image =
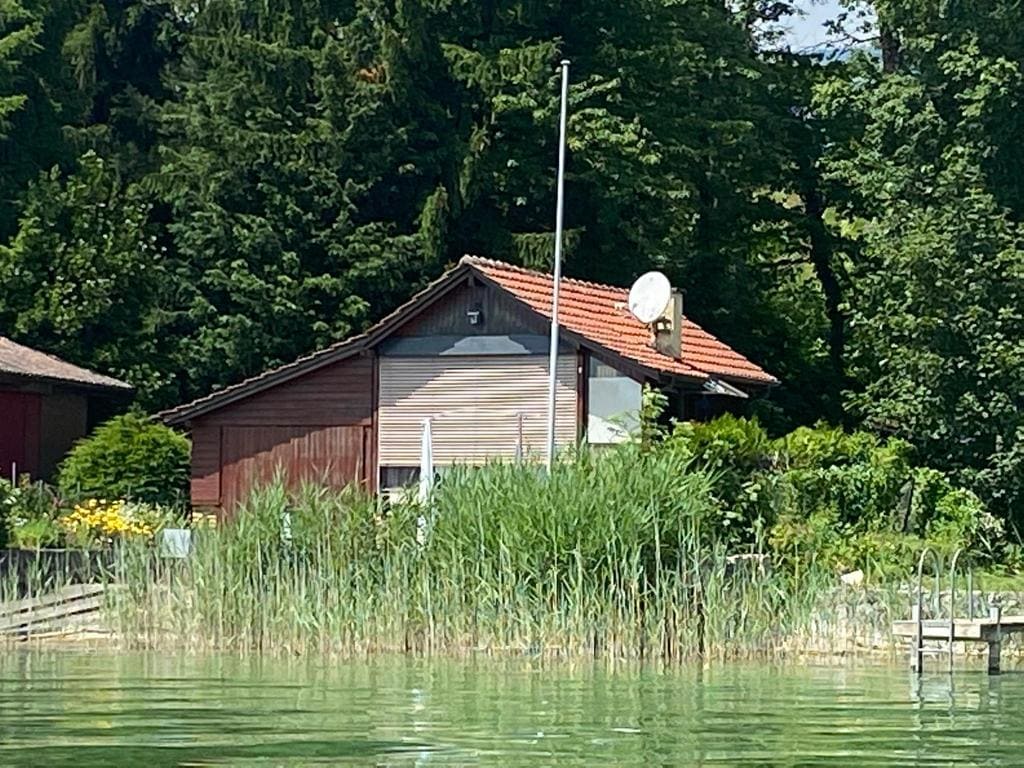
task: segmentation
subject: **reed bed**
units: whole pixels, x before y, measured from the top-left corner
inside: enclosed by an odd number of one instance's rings
[[[806,573],[798,580],[759,566],[756,560],[730,564],[723,547],[709,535],[716,510],[709,477],[670,452],[646,452],[634,446],[603,455],[583,454],[556,466],[550,477],[529,465],[497,465],[449,472],[428,505],[384,503],[358,494],[309,486],[290,496],[278,482],[255,493],[229,523],[213,530],[196,530],[193,556],[181,561],[161,560],[151,548],[124,547],[115,572],[121,586],[109,612],[113,630],[134,647],[320,654],[419,653],[479,653],[673,660],[774,656],[793,651],[794,644],[839,627],[844,613],[830,574]]]

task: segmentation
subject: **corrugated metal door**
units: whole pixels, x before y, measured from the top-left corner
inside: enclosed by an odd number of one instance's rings
[[[478,463],[493,457],[515,457],[521,419],[524,451],[527,456],[543,456],[546,449],[547,423],[548,360],[545,356],[413,357],[381,357],[378,422],[379,458],[380,466],[415,466],[419,464],[422,420],[431,416],[435,463],[446,464],[461,462]],[[566,355],[559,357],[556,420],[556,440],[559,448],[575,444],[577,433],[577,357]]]

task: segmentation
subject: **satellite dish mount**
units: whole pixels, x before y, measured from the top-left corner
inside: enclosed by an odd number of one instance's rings
[[[654,346],[661,353],[676,359],[681,358],[682,312],[682,294],[673,289],[669,280],[662,272],[654,271],[645,274],[636,280],[630,290],[628,304],[631,314],[638,320],[652,329]]]

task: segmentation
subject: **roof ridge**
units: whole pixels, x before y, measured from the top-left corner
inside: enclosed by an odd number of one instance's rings
[[[507,269],[526,274],[550,280],[554,278],[551,273],[533,269],[495,259],[469,254],[465,254],[459,262],[472,265],[479,264]],[[628,293],[629,288],[577,278],[563,276],[561,281],[573,283],[580,286]]]

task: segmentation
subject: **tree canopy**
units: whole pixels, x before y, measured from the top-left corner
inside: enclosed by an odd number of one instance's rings
[[[558,59],[572,58],[566,253],[567,274],[622,284],[648,268],[660,268],[686,290],[687,313],[783,380],[783,386],[753,407],[773,432],[821,420],[905,438],[931,464],[954,472],[1006,515],[1019,508],[1024,484],[1024,420],[1021,416],[1024,170],[1018,102],[1024,94],[1024,9],[1010,0],[850,2],[847,49],[810,53],[790,50],[780,30],[797,10],[791,2],[548,0],[200,0],[0,0],[0,329],[6,334],[133,382],[143,406],[154,409],[198,396],[366,328],[466,252],[545,268],[552,250]]]

